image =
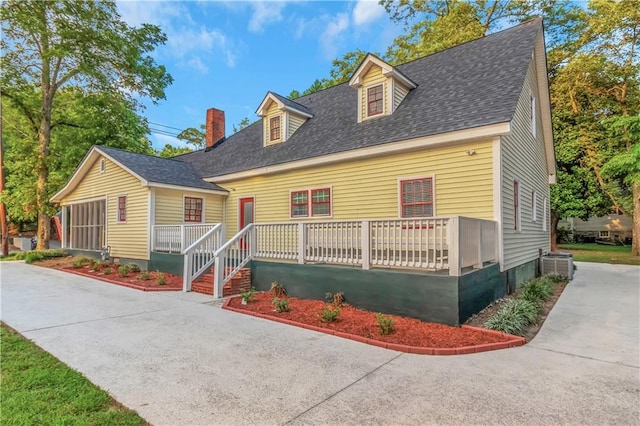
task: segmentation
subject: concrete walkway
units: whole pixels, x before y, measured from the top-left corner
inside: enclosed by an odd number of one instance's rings
[[[440,357],[405,354],[222,310],[205,295],[176,293],[145,293],[53,270],[17,263],[0,263],[2,320],[109,392],[122,403],[135,410],[154,425],[269,424],[640,424],[640,378],[639,341],[640,267],[580,263],[575,280],[567,288],[537,337],[529,344],[520,348],[460,356]]]

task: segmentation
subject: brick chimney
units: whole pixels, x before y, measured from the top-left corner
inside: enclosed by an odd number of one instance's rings
[[[225,116],[224,111],[213,108],[207,109],[206,120],[206,151],[210,150],[216,145],[225,139]]]

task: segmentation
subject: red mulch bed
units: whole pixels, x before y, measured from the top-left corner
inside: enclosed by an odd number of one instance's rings
[[[321,312],[326,303],[316,300],[299,299],[294,297],[289,297],[290,312],[276,313],[272,304],[273,295],[269,293],[258,293],[253,301],[246,305],[242,305],[240,297],[233,298],[227,303],[233,308],[254,312],[272,317],[301,323],[309,325],[359,336],[388,343],[392,343],[417,347],[438,348],[455,348],[510,341],[511,336],[471,329],[454,327],[441,324],[425,322],[415,319],[392,315],[387,315],[394,320],[394,331],[388,335],[380,334],[375,313],[355,308],[344,304],[337,321],[330,323],[321,322]]]
[[[183,277],[167,273],[163,273],[166,279],[166,284],[162,285],[158,284],[157,279],[158,272],[152,271],[149,272],[149,280],[145,280],[137,279],[141,272],[131,272],[123,277],[119,274],[116,266],[109,266],[113,271],[109,274],[104,274],[105,265],[94,270],[92,265],[87,265],[80,268],[75,268],[72,266],[65,266],[56,268],[61,270],[80,274],[116,284],[120,283],[125,286],[141,289],[147,291],[155,290],[156,291],[171,291],[182,290],[183,282]]]

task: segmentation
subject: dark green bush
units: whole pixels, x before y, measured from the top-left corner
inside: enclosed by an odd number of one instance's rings
[[[532,280],[523,285],[518,296],[519,298],[530,301],[530,302],[541,305],[545,301],[553,294],[554,288],[554,283],[551,278],[544,276]]]
[[[33,251],[27,253],[24,259],[26,264],[31,264],[34,262],[44,260],[44,255],[39,252]]]
[[[125,277],[128,275],[129,271],[129,267],[127,265],[123,265],[118,267],[118,272],[121,277]]]
[[[510,299],[504,303],[498,311],[484,323],[484,327],[490,329],[514,335],[521,335],[526,327],[536,321],[539,311],[539,305],[528,300],[522,299]]]
[[[36,261],[52,258],[65,257],[67,253],[60,249],[51,249],[49,250],[34,250],[19,252],[14,255],[14,260],[25,260],[26,263],[32,263]],[[32,261],[27,261],[28,257]]]

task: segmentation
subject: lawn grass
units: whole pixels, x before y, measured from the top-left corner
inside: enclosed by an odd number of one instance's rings
[[[33,425],[37,424],[50,425],[147,425],[145,421],[134,412],[120,405],[105,392],[93,384],[80,373],[70,368],[2,323],[0,327],[0,338],[2,355],[0,361],[0,394],[2,405],[0,424],[5,425]]]
[[[640,265],[640,256],[631,256],[631,246],[615,246],[584,243],[578,244],[561,244],[557,247],[563,251],[572,253],[574,260],[579,261],[603,263],[619,264]]]
[[[1,256],[0,254],[0,261],[9,261],[16,260],[16,258],[17,252],[13,252],[15,253],[11,253],[7,256]]]

